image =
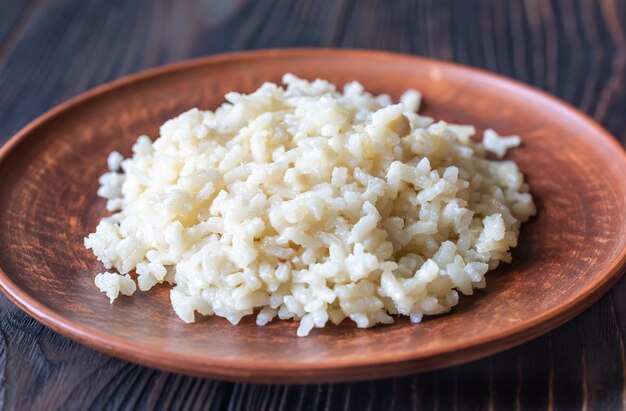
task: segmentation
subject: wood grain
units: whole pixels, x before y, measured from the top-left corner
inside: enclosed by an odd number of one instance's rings
[[[229,50],[298,45],[376,48],[435,56],[497,71],[543,88],[592,114],[622,142],[626,141],[626,128],[624,79],[626,4],[618,0],[485,1],[297,1],[241,1],[173,2],[162,0],[133,2],[61,0],[38,2],[22,25],[4,25],[27,1],[4,1],[0,3],[0,24],[12,42],[0,55],[0,140],[5,140],[26,123],[58,103],[86,89],[129,72],[175,60]],[[626,281],[622,280],[611,293],[584,313],[550,334],[488,359],[442,371],[377,382],[311,386],[258,386],[201,380],[163,373],[118,361],[79,346],[40,326],[0,296],[0,380],[0,402],[7,409],[189,409],[200,407],[219,409],[243,409],[250,405],[263,409],[336,409],[422,408],[499,409],[526,408],[581,409],[584,405],[602,410],[623,407],[624,335],[626,328]]]

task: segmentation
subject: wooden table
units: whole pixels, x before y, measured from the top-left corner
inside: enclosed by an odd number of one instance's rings
[[[233,50],[297,46],[324,46],[381,49],[425,55],[484,68],[524,81],[552,93],[593,116],[624,143],[626,139],[626,2],[619,0],[458,0],[402,1],[346,0],[276,1],[66,0],[0,0],[0,143],[31,120],[57,104],[88,89],[128,73],[182,59]],[[5,297],[0,295],[0,410],[100,409],[306,409],[538,409],[616,409],[626,405],[624,334],[626,330],[626,279],[622,280],[611,292],[583,314],[558,329],[518,348],[458,367],[401,378],[349,384],[293,386],[239,384],[199,379],[159,371],[121,361],[78,345],[48,329],[23,313]]]

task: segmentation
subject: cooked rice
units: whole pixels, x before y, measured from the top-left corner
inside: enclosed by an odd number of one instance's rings
[[[156,140],[141,135],[133,147],[133,157],[124,160],[116,151],[107,158],[111,171],[101,177],[98,194],[107,199],[107,210],[118,212],[102,220],[85,242],[107,269],[114,268],[123,275],[135,271],[138,285],[143,292],[164,281],[174,284],[169,296],[175,312],[184,322],[193,322],[197,314],[222,316],[235,325],[245,316],[255,314],[259,326],[278,318],[299,320],[298,336],[308,335],[312,328],[341,323],[347,316],[361,328],[394,321],[392,315],[401,314],[418,323],[423,316],[445,313],[458,303],[458,292],[468,295],[485,286],[485,274],[502,262],[511,262],[510,248],[516,246],[520,224],[536,213],[532,198],[515,162],[487,160],[484,147],[501,156],[520,143],[519,137],[502,138],[490,129],[485,134],[485,147],[470,141],[474,127],[449,124],[416,114],[422,95],[411,89],[394,105],[388,95],[371,96],[358,82],[347,83],[342,93],[325,80],[305,81],[287,73],[283,79],[286,88],[268,82],[251,94],[227,93],[226,102],[214,112],[192,109],[164,123]],[[96,276],[96,284],[111,300],[135,292],[131,276],[104,273]]]

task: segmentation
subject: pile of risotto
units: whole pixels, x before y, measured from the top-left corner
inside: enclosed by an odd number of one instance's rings
[[[184,322],[193,323],[197,314],[222,316],[235,325],[246,315],[255,315],[258,326],[276,319],[299,321],[297,336],[307,336],[312,329],[350,318],[359,328],[393,322],[393,315],[409,316],[412,323],[420,322],[423,316],[445,313],[458,303],[460,293],[468,295],[485,286],[485,274],[502,262],[511,262],[510,248],[517,245],[520,224],[536,213],[532,197],[515,163],[487,159],[486,149],[499,158],[521,142],[518,136],[502,137],[492,130],[485,131],[482,145],[469,140],[476,130],[471,126],[454,125],[417,114],[422,95],[409,89],[395,105],[387,95],[372,96],[357,81],[345,85],[342,93],[326,80],[307,81],[288,74],[283,77],[284,87],[268,82],[250,95],[227,93],[226,102],[214,112],[192,109],[163,124],[156,141],[141,135],[132,149],[133,157],[125,159],[116,151],[108,157],[109,172],[101,176],[98,194],[107,199],[107,209],[115,213],[101,221],[84,243],[110,271],[96,275],[95,285],[111,299],[166,282],[174,285],[169,294],[174,311]]]

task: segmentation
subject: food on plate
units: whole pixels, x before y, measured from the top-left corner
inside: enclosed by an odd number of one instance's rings
[[[133,155],[125,160],[117,151],[108,157],[109,172],[101,176],[98,194],[107,199],[107,209],[115,214],[104,218],[84,242],[109,271],[96,276],[96,284],[112,301],[120,294],[131,295],[137,287],[144,292],[161,283],[173,284],[169,297],[175,313],[185,322],[193,322],[197,314],[222,316],[235,325],[246,315],[255,315],[258,326],[276,319],[299,321],[297,336],[307,336],[312,329],[349,318],[362,328],[393,321],[393,315],[408,315],[412,322],[420,322],[423,316],[448,312],[459,301],[459,293],[470,296],[475,288],[485,288],[485,274],[502,262],[511,262],[510,248],[517,246],[520,225],[536,212],[528,186],[514,161],[494,161],[485,155],[488,149],[499,158],[521,143],[519,136],[502,137],[492,130],[484,131],[484,145],[473,141],[474,126],[450,124],[417,114],[422,96],[416,90],[408,90],[395,105],[388,95],[370,95],[357,81],[345,85],[342,92],[325,80],[308,81],[287,73],[283,78],[284,87],[268,82],[251,94],[227,93],[226,102],[214,112],[192,109],[164,123],[156,140],[142,135],[132,147]]]

